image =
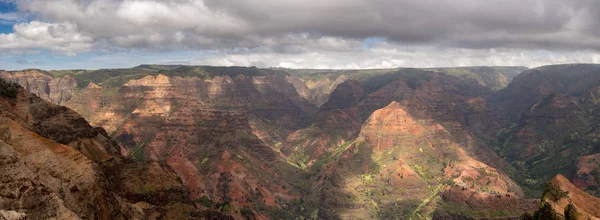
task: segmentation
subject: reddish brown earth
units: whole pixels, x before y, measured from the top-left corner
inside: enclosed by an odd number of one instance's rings
[[[572,220],[595,219],[600,219],[600,198],[595,197],[588,194],[581,190],[571,183],[568,179],[561,175],[557,175],[547,184],[539,210],[532,214],[527,214],[522,217],[524,219],[563,219]]]
[[[98,118],[97,124],[110,128],[115,127],[114,136],[120,142],[126,155],[137,155],[139,160],[160,162],[165,164],[175,171],[191,192],[190,196],[192,200],[208,199],[218,208],[237,217],[241,209],[254,207],[255,204],[280,208],[280,201],[287,201],[299,197],[299,194],[289,192],[293,187],[282,179],[282,170],[289,169],[278,151],[265,144],[278,141],[310,117],[313,106],[285,86],[278,85],[278,83],[288,83],[284,79],[270,76],[260,77],[247,77],[242,75],[232,78],[227,76],[210,79],[171,77],[159,75],[130,81],[120,88],[118,93],[122,100],[115,100],[116,104],[108,104],[106,108],[91,114],[90,119]],[[128,114],[122,114],[120,110],[111,111],[115,106],[129,107]],[[257,127],[258,123],[270,123],[263,128]],[[97,88],[88,88],[85,92],[91,92]],[[131,100],[137,100],[135,104],[125,103]],[[121,123],[109,124],[102,124],[106,121]],[[106,115],[112,115],[117,118],[107,119]],[[280,129],[268,130],[272,126]]]
[[[374,112],[366,121],[360,131],[359,137],[346,148],[337,161],[324,165],[323,177],[317,180],[321,187],[331,184],[337,188],[326,190],[325,194],[333,193],[324,202],[323,207],[334,206],[343,208],[336,213],[324,213],[328,215],[338,215],[344,219],[376,217],[384,219],[393,216],[394,210],[412,206],[418,208],[412,213],[404,213],[402,218],[426,216],[443,207],[440,203],[450,203],[465,204],[467,209],[478,210],[484,208],[492,210],[504,210],[515,216],[535,208],[538,203],[534,200],[524,200],[524,195],[520,187],[504,174],[491,167],[474,159],[466,153],[443,126],[430,120],[416,119],[409,113],[401,103],[394,101],[387,106]],[[437,201],[437,194],[441,195],[441,201]],[[349,197],[354,202],[350,203],[345,197]],[[516,203],[522,205],[510,205]]]
[[[300,194],[285,178],[296,178],[282,172],[295,172],[276,148],[274,143],[282,141],[289,134],[312,119],[316,106],[303,99],[282,75],[246,76],[242,74],[232,77],[226,75],[205,79],[197,77],[169,77],[158,74],[130,80],[119,87],[101,87],[91,82],[70,99],[62,103],[81,113],[92,125],[104,127],[118,141],[120,154],[140,162],[149,163],[159,163],[172,169],[188,188],[190,200],[195,201],[199,209],[216,209],[242,219],[242,209],[252,210],[251,215],[257,216],[256,206],[273,207],[277,209],[289,201],[298,199]],[[34,81],[39,76],[6,72],[10,81],[21,82]],[[54,92],[46,87],[42,92]]]
[[[45,74],[38,70],[30,70],[10,72],[0,70],[0,78],[4,79],[8,81],[19,83],[24,88],[34,94],[48,101],[58,104],[60,104],[71,99],[77,91],[77,83],[76,79],[68,75],[60,78],[54,78]]]
[[[108,193],[144,210],[141,216],[176,218],[180,216],[196,217],[226,213],[234,218],[285,219],[295,217],[331,219],[407,218],[466,219],[513,218],[537,207],[539,200],[535,200],[545,181],[560,172],[572,178],[576,185],[591,192],[598,186],[597,177],[600,130],[596,128],[600,90],[592,66],[583,70],[570,66],[536,68],[519,75],[505,90],[493,92],[489,85],[506,82],[507,78],[497,82],[471,75],[454,76],[439,72],[410,69],[357,72],[341,71],[326,73],[310,70],[310,76],[289,74],[276,69],[201,67],[186,67],[156,71],[150,69],[102,70],[88,74],[81,72],[62,74],[33,70],[18,72],[0,72],[0,77],[19,83],[42,98],[22,98],[12,111],[11,120],[42,137],[72,148],[100,167],[101,180],[115,183],[107,185]],[[103,127],[108,133],[94,127],[65,107],[38,105],[43,99],[62,104],[78,112],[94,126]],[[563,73],[574,73],[575,78],[565,78]]]
[[[0,96],[0,218],[7,219],[135,219],[184,218],[216,215],[197,210],[188,198],[187,190],[173,172],[154,164],[141,164],[123,159],[118,153],[118,147],[107,135],[103,129],[90,126],[83,118],[70,109],[49,103],[19,87],[15,97]]]
[[[290,136],[281,151],[288,155],[289,150],[299,146],[311,155],[305,161],[311,161],[332,150],[358,133],[360,127],[366,118],[374,111],[384,107],[394,100],[399,100],[415,117],[433,120],[446,127],[467,151],[474,154],[475,158],[500,169],[510,169],[508,165],[491,150],[476,136],[471,132],[491,128],[499,127],[498,123],[492,120],[495,116],[493,111],[489,108],[482,97],[490,93],[490,90],[475,84],[462,81],[458,78],[435,72],[417,72],[427,79],[416,79],[408,69],[388,81],[376,90],[363,93],[364,89],[360,82],[354,81],[347,81],[339,85],[337,89],[331,95],[331,99],[321,107],[314,125],[304,130],[296,131],[297,135]],[[301,137],[311,136],[302,134],[317,133],[318,138],[307,141]],[[418,88],[411,88],[414,84],[418,84]]]
[[[573,180],[574,185],[575,185],[579,188],[588,188],[594,186],[599,186],[599,179],[598,181],[599,176],[595,175],[600,168],[600,154],[591,155],[578,158],[577,163],[577,171],[576,176]]]

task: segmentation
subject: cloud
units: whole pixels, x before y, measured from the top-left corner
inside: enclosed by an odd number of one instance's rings
[[[0,12],[0,25],[12,25],[16,23],[23,22],[26,20],[26,16],[23,14],[18,13],[14,12]]]
[[[469,63],[510,63],[512,59],[520,59],[520,52],[526,52],[533,60],[535,54],[546,53],[561,57],[565,54],[588,56],[585,60],[590,60],[600,49],[600,2],[595,0],[564,1],[556,0],[327,0],[154,0],[24,0],[15,2],[19,11],[0,14],[0,20],[16,20],[15,16],[25,14],[30,21],[19,20],[14,26],[15,33],[0,34],[0,49],[10,52],[40,49],[71,55],[91,51],[118,53],[130,51],[202,51],[220,55],[206,61],[225,64],[252,64],[288,66],[330,66],[382,67],[393,65],[429,64],[433,66]],[[553,56],[541,56],[542,61],[530,60],[534,63],[555,62]],[[437,56],[454,56],[451,63]],[[274,62],[283,57],[290,60]],[[374,43],[367,39],[377,39]]]
[[[463,66],[481,66],[485,65],[502,66],[521,66],[534,67],[551,64],[570,63],[600,63],[600,55],[594,51],[555,52],[547,50],[496,49],[439,48],[432,46],[402,46],[386,43],[380,43],[366,50],[357,49],[353,52],[334,53],[325,51],[317,52],[309,52],[294,54],[268,53],[220,54],[201,60],[197,64],[207,63],[212,65],[233,66],[248,66],[271,67],[299,68],[336,69],[362,69],[408,67],[440,67]]]
[[[79,33],[76,26],[70,23],[46,23],[37,21],[33,21],[28,23],[20,23],[13,26],[14,33],[4,34],[0,34],[0,49],[27,49],[34,48],[47,49],[67,54],[74,54],[83,51],[89,51],[92,47],[92,38]]]
[[[11,21],[17,21],[22,20],[22,17],[18,14],[14,12],[9,12],[7,13],[0,13],[0,20]]]
[[[471,0],[330,0],[326,2],[314,0],[299,1],[295,0],[280,1],[262,0],[207,0],[203,1],[183,0],[159,1],[127,0],[123,1],[107,0],[30,0],[17,3],[20,10],[32,13],[49,22],[70,23],[76,25],[81,33],[93,36],[98,40],[124,47],[163,47],[170,42],[169,47],[196,48],[237,47],[263,47],[263,38],[274,38],[306,34],[317,37],[322,36],[362,39],[374,36],[383,37],[401,43],[431,43],[472,48],[501,47],[532,47],[587,48],[600,49],[597,21],[600,17],[596,9],[600,4],[592,0],[571,1],[545,0],[491,0],[487,1]],[[573,39],[575,36],[594,41],[585,45]]]

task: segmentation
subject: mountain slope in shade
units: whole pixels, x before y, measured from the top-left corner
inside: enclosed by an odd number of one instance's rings
[[[600,198],[595,197],[588,194],[581,190],[571,183],[568,179],[561,175],[557,175],[548,183],[544,192],[539,210],[533,213],[534,214],[528,213],[520,218],[526,220],[532,219],[557,220],[575,220],[600,219]]]
[[[496,149],[499,154],[521,171],[515,179],[522,184],[532,196],[539,196],[545,184],[557,174],[563,174],[573,179],[576,184],[594,195],[599,195],[598,184],[598,159],[596,155],[600,153],[600,130],[598,126],[600,122],[600,103],[598,98],[600,93],[600,65],[584,64],[570,64],[539,67],[524,72],[515,78],[507,88],[498,92],[490,101],[491,105],[507,118],[504,128],[497,130],[496,134],[490,136],[490,140],[496,139],[498,143]]]
[[[331,94],[336,88],[340,84],[347,80],[363,81],[368,78],[381,75],[392,73],[402,69],[381,69],[359,70],[346,70],[302,69],[277,69],[291,74],[288,79],[295,87],[299,94],[315,105],[320,106],[327,102]],[[509,66],[504,67],[500,66],[476,66],[474,67],[431,68],[422,69],[425,70],[440,72],[450,75],[456,76],[464,80],[471,80],[483,86],[491,89],[495,91],[505,88],[515,76],[528,69],[527,67]]]
[[[432,68],[428,70],[432,70],[446,73],[450,75],[453,75],[465,80],[475,80],[479,84],[483,86],[487,87],[495,91],[500,90],[508,86],[512,79],[522,72],[529,69],[525,67],[513,67],[493,66],[489,67],[485,66],[476,66],[474,67],[464,67],[442,68]]]

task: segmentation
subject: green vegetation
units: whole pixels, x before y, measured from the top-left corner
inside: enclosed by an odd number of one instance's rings
[[[417,217],[417,219],[422,219],[423,217],[420,213],[421,211],[430,201],[439,196],[439,193],[443,191],[445,188],[446,187],[442,184],[440,184],[437,186],[432,190],[431,189],[430,195],[426,198],[417,206],[412,213],[413,218],[414,217]]]
[[[144,158],[145,152],[143,147],[137,147],[131,152],[130,153],[129,157],[134,160],[138,162],[143,162],[144,160]]]
[[[205,207],[210,208],[212,206],[213,202],[208,197],[204,196],[196,200],[196,203],[199,203]]]
[[[193,77],[199,77],[205,79],[210,79],[219,76],[225,76],[236,77],[237,75],[254,76],[263,76],[268,74],[285,75],[288,73],[272,69],[261,69],[254,67],[234,67],[196,66],[170,65],[141,65],[134,68],[112,69],[86,70],[60,70],[46,71],[45,73],[55,78],[69,75],[73,77],[77,80],[79,89],[87,87],[89,83],[94,83],[104,88],[116,88],[120,87],[129,81],[140,79],[146,76],[156,76],[160,74],[168,76]]]
[[[384,86],[395,80],[400,79],[406,80],[408,86],[412,89],[416,89],[421,86],[421,81],[430,81],[431,79],[427,71],[419,69],[407,68],[395,72],[384,74],[374,76],[367,79],[363,82],[363,86],[368,94],[369,93],[376,91],[380,89]]]
[[[126,69],[111,69],[89,70],[68,70],[52,71],[48,71],[47,74],[53,77],[64,77],[65,75],[69,75],[73,77],[77,80],[79,88],[83,88],[87,87],[90,82],[97,84],[103,87],[120,87],[129,80],[136,79],[140,79],[148,75],[157,75],[157,71],[149,71],[145,69],[131,68]]]
[[[485,86],[495,91],[500,90],[508,86],[508,85],[512,80],[512,78],[516,76],[520,73],[528,69],[525,67],[492,67],[480,66],[478,67],[464,67],[442,68],[432,68],[427,70],[431,70],[445,73],[451,75],[456,76],[464,80],[473,80],[477,81],[480,85]]]
[[[255,213],[251,210],[247,208],[242,208],[240,213],[241,213],[242,216],[247,220],[252,220],[256,219],[256,217]]]
[[[12,99],[16,98],[18,90],[18,89],[21,86],[16,83],[8,82],[3,79],[0,79],[0,96],[6,97]]]
[[[591,172],[591,174],[594,178],[595,181],[600,184],[600,166],[598,167]]]
[[[312,220],[316,220],[318,219],[318,215],[319,209],[315,209],[311,214],[309,219]]]
[[[348,141],[336,147],[333,151],[328,153],[319,160],[316,161],[311,167],[312,171],[316,172],[320,172],[324,165],[330,162],[338,159],[339,157],[343,152],[345,150],[353,143],[354,143],[354,140],[350,141]]]
[[[370,77],[389,73],[394,72],[399,70],[397,69],[375,69],[353,70],[337,70],[315,69],[292,69],[276,68],[272,68],[275,70],[280,70],[286,72],[303,80],[304,81],[319,81],[327,79],[331,81],[335,80],[342,75],[346,76],[350,79],[361,81],[370,78]]]
[[[510,210],[488,209],[473,209],[465,204],[461,204],[450,202],[439,202],[437,210],[440,216],[444,216],[452,214],[457,214],[466,218],[464,219],[486,219],[500,217],[515,216],[519,216],[524,213],[520,210]]]

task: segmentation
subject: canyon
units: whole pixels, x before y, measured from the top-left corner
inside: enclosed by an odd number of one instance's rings
[[[7,218],[84,218],[125,219],[134,218],[283,219],[517,219],[522,216],[536,220],[550,209],[585,217],[600,217],[595,209],[577,201],[600,195],[600,147],[599,139],[600,65],[568,64],[529,69],[524,67],[465,67],[420,69],[408,68],[365,70],[297,70],[278,68],[148,65],[124,69],[46,71],[42,70],[0,71],[3,87],[12,88],[1,97],[0,138],[0,169],[4,170],[0,190],[0,216]],[[558,188],[577,199],[565,199],[564,195],[551,197]]]

